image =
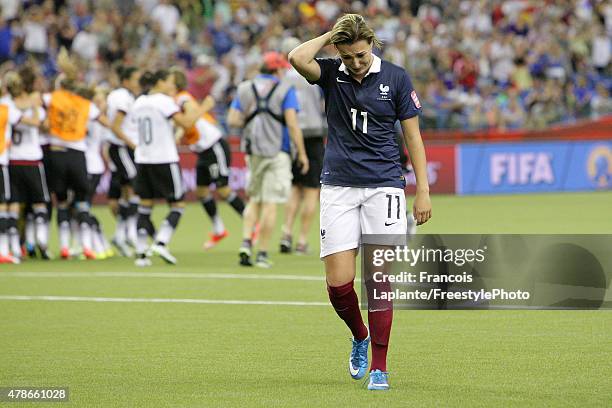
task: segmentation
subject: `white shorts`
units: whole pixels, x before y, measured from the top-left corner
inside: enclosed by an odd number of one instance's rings
[[[365,188],[322,185],[320,197],[320,258],[336,253],[351,249],[358,248],[362,234],[382,234],[407,235],[406,201],[403,189],[391,187]]]

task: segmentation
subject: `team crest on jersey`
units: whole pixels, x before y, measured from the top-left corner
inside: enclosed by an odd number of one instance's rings
[[[380,84],[379,86],[379,90],[380,94],[377,100],[390,100],[389,93],[389,85]]]
[[[420,109],[421,107],[421,106],[420,102],[416,93],[417,92],[413,90],[411,93],[411,97],[417,109]]]

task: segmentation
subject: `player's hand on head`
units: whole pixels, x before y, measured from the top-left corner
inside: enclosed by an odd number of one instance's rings
[[[430,198],[429,193],[420,192],[422,193],[417,192],[416,195],[413,206],[413,215],[418,225],[424,224],[426,222],[431,218],[432,214],[432,207]]]

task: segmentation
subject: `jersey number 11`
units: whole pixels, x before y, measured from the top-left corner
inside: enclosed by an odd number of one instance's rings
[[[363,128],[362,132],[367,135],[367,130],[368,130],[367,126],[368,122],[368,113],[364,111],[359,112],[363,118]],[[352,129],[356,131],[357,123],[357,113],[358,113],[357,109],[351,108],[352,120]]]

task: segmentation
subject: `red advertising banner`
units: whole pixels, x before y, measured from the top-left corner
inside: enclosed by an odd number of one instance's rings
[[[428,177],[430,184],[430,193],[455,194],[455,145],[432,145],[426,146],[428,165]],[[229,185],[232,189],[238,191],[243,191],[246,185],[247,171],[244,154],[240,151],[238,138],[230,137],[229,142],[232,154],[232,158]],[[187,191],[186,200],[195,200],[197,155],[185,149],[179,153],[184,186]],[[105,203],[111,175],[107,172],[102,178],[97,190],[96,203]],[[415,190],[415,175],[410,173],[407,177],[407,191],[412,194]]]
[[[455,145],[450,144],[448,145],[430,145],[426,146],[427,164],[428,179],[430,184],[430,193],[435,194],[451,194],[455,193],[455,178],[456,180],[455,155],[456,149]],[[407,176],[407,190],[410,194],[415,192],[415,185],[416,181],[413,172]]]

